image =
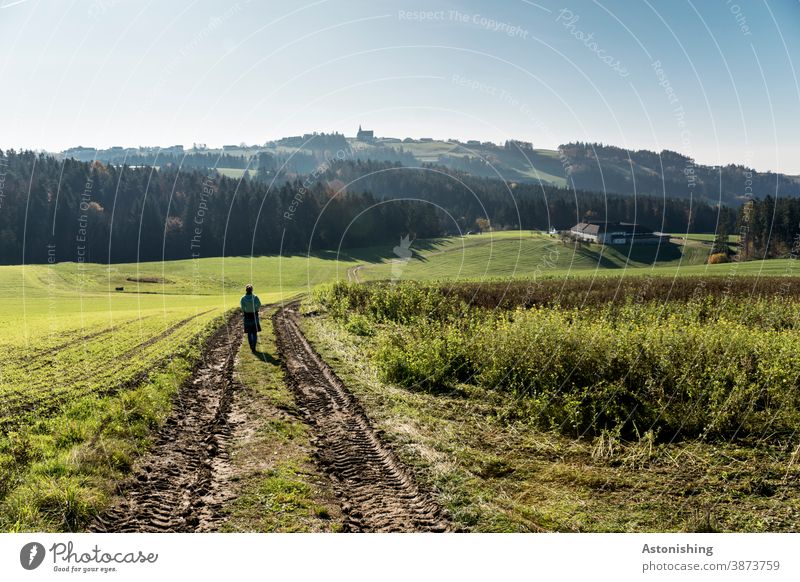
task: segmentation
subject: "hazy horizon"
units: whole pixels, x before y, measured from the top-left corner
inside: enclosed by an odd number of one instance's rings
[[[193,143],[205,145],[207,150],[221,150],[224,145],[240,145],[241,142],[211,144],[206,141],[199,140],[192,143],[167,142],[159,144],[135,144],[115,143],[96,148],[95,144],[74,144],[63,149],[53,150],[42,148],[29,148],[34,151],[58,154],[70,149],[80,147],[101,150],[117,147],[134,150],[138,148],[156,148],[165,149],[173,146],[180,145],[186,150],[192,150]],[[376,133],[376,139],[410,138],[416,141],[425,138],[431,138],[435,141],[445,142],[452,138],[463,143],[476,138],[468,136],[461,137],[450,135],[446,137],[431,135],[410,136],[406,135],[381,135]],[[303,134],[295,133],[268,137],[261,143],[247,143],[246,146],[251,149],[263,147],[265,143],[277,141],[283,138],[298,136]],[[697,164],[708,166],[747,165],[738,160],[730,160],[717,164],[700,159],[693,158]],[[349,139],[355,139],[355,132],[349,133],[345,131],[333,129],[329,131],[317,131],[317,133],[333,134],[338,132]],[[659,154],[665,150],[673,151],[682,155],[688,155],[681,151],[668,148],[659,149],[631,147],[630,150],[642,150],[653,151]],[[492,142],[501,147],[506,140],[522,140],[522,137],[506,136],[502,141],[478,140],[482,142]],[[761,173],[775,170],[760,168],[751,164],[750,168]],[[533,145],[539,149],[557,151],[559,146],[547,147]],[[596,142],[608,146],[618,146],[618,144],[602,142]],[[783,174],[800,176],[800,171],[796,174],[784,171]],[[365,126],[364,129],[372,129]],[[572,140],[573,142],[582,140]]]
[[[565,7],[550,0],[495,5],[474,0],[345,2],[318,0],[301,5],[244,0],[224,5],[206,0],[177,2],[166,5],[109,0],[63,3],[34,0],[0,2],[0,78],[7,90],[0,94],[0,108],[6,112],[0,148],[59,151],[79,145],[98,148],[208,144],[259,144],[286,136],[317,132],[354,134],[359,124],[380,136],[491,141],[524,140],[547,150],[573,141],[600,142],[634,150],[674,150],[706,165],[742,164],[763,171],[800,175],[800,116],[796,115],[800,92],[794,61],[800,61],[800,4],[795,2],[731,3],[580,1]]]

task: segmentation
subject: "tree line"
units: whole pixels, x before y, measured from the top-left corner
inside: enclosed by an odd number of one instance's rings
[[[784,258],[800,258],[800,199],[792,198],[775,198],[769,195],[761,199],[753,199],[741,207],[736,232],[731,234],[739,234],[741,238],[740,251],[742,259]]]
[[[521,182],[511,182],[492,178],[476,176],[436,165],[425,165],[420,168],[409,168],[396,163],[354,161],[346,160],[333,164],[324,177],[329,180],[338,180],[348,189],[368,191],[379,197],[420,199],[436,205],[443,217],[443,231],[454,233],[472,230],[479,224],[487,224],[496,229],[567,229],[582,220],[634,222],[657,231],[668,232],[716,232],[719,228],[736,229],[737,211],[723,205],[716,205],[703,200],[649,196],[626,196]]]
[[[568,176],[577,188],[592,189],[623,193],[636,193],[657,196],[664,193],[668,196],[701,198],[738,207],[750,198],[769,195],[787,197],[800,196],[800,182],[794,177],[772,172],[758,172],[744,165],[732,164],[721,166],[709,166],[696,163],[694,159],[673,151],[665,150],[659,153],[647,150],[630,150],[600,143],[575,142],[559,146],[560,155],[568,162]]]
[[[484,178],[434,165],[409,168],[398,163],[355,160],[327,161],[310,173],[281,180],[231,179],[212,170],[120,166],[10,150],[0,153],[0,263],[7,264],[77,261],[108,263],[232,255],[292,253],[396,244],[401,237],[428,238],[485,229],[567,229],[580,220],[634,222],[662,232],[697,232],[742,234],[742,258],[786,256],[800,252],[796,239],[800,222],[800,199],[755,198],[737,209],[700,200],[648,196],[632,197]]]
[[[234,180],[209,171],[107,165],[99,162],[61,161],[45,154],[12,151],[0,152],[2,188],[0,211],[0,263],[9,264],[75,261],[110,263],[218,256],[278,254],[398,243],[399,237],[430,238],[441,234],[439,217],[432,206],[419,202],[383,203],[367,192],[338,193],[321,181],[304,178],[272,186],[255,180]]]

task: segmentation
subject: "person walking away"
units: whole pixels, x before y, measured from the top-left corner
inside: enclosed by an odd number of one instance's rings
[[[240,299],[240,304],[243,315],[244,328],[251,351],[255,352],[257,341],[257,333],[261,331],[259,319],[259,311],[261,304],[257,295],[253,294],[253,286],[249,283],[246,287],[246,294]]]

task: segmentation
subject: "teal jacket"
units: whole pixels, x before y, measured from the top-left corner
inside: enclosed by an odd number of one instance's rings
[[[248,313],[257,313],[261,305],[260,301],[257,295],[253,294],[245,294],[240,301],[240,305],[243,312]]]

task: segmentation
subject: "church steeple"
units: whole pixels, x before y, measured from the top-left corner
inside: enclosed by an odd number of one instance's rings
[[[363,129],[360,123],[356,137],[357,140],[367,142],[372,142],[374,139],[374,134],[373,130],[363,130]]]

